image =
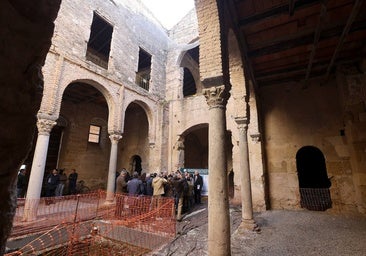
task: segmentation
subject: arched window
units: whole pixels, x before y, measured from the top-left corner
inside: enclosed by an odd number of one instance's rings
[[[326,168],[325,159],[322,152],[318,148],[311,146],[305,146],[298,151],[296,155],[296,162],[299,182],[300,194],[301,198],[300,203],[302,207],[311,210],[325,210],[331,207],[332,204],[330,196],[329,188],[331,185],[330,179],[328,177]]]
[[[196,85],[194,78],[192,74],[188,68],[184,68],[184,74],[183,89],[183,93],[184,97],[191,96],[191,95],[195,95],[197,90]]]

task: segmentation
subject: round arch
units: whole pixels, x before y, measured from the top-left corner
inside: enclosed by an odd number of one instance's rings
[[[89,85],[96,89],[103,95],[108,107],[108,131],[113,132],[119,132],[121,129],[119,124],[117,124],[118,119],[116,117],[116,113],[118,112],[117,103],[117,99],[115,99],[117,93],[114,95],[112,89],[107,87],[102,81],[97,81],[93,79],[85,78],[78,78],[76,79],[71,79],[63,82],[59,88],[58,92],[59,98],[58,96],[58,101],[55,107],[54,113],[60,114],[62,100],[62,96],[69,85],[76,83],[81,83]]]
[[[150,143],[154,143],[155,142],[154,129],[153,129],[155,126],[155,122],[152,112],[153,114],[153,108],[150,106],[145,102],[139,99],[133,99],[135,100],[128,101],[124,106],[123,112],[122,113],[124,118],[127,108],[131,105],[130,104],[134,103],[141,107],[144,111],[146,115],[148,123],[148,134]],[[124,130],[124,126],[123,124],[122,126],[122,134]],[[123,121],[123,123],[124,125],[125,121]]]

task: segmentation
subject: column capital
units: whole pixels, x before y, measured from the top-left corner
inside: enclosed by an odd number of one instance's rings
[[[45,135],[50,135],[50,133],[52,129],[57,123],[55,120],[52,120],[43,118],[39,118],[37,121],[38,134]]]
[[[247,131],[248,127],[249,121],[247,117],[235,117],[235,119],[234,119],[238,126],[239,131],[244,133],[245,132]]]
[[[119,132],[111,132],[110,134],[109,132],[109,137],[111,141],[112,144],[117,144],[120,139],[122,138],[122,134]]]
[[[176,148],[176,150],[181,151],[179,150],[184,150],[184,139],[185,141],[184,135],[183,137],[180,133],[178,136],[177,134],[177,140],[175,144],[174,148]]]
[[[222,86],[217,86],[204,89],[203,92],[204,95],[206,99],[210,109],[213,108],[225,108],[230,94],[229,94],[224,85],[220,85]]]

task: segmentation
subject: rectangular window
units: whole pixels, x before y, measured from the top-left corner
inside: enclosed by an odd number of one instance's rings
[[[149,85],[151,69],[151,62],[152,56],[141,48],[139,48],[139,53],[138,70],[136,73],[136,84],[142,88],[146,90],[149,90]]]
[[[99,143],[100,141],[101,127],[99,126],[94,125],[90,125],[89,129],[89,133],[88,142],[95,143]]]
[[[113,26],[108,23],[104,19],[94,12],[93,19],[91,27],[90,36],[87,47],[86,59],[104,68],[108,69],[108,63],[110,51],[112,35],[113,31]]]

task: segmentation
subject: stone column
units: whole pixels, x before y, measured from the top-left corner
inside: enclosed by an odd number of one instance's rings
[[[249,156],[247,135],[248,127],[248,121],[247,117],[236,117],[235,120],[238,126],[239,134],[239,147],[240,169],[241,190],[242,212],[242,221],[240,227],[242,229],[248,230],[248,229],[253,231],[259,229],[253,218],[252,201],[251,183],[249,163]]]
[[[37,215],[37,210],[41,193],[46,161],[48,148],[49,143],[50,133],[52,129],[57,123],[53,120],[39,118],[37,122],[38,136],[34,154],[28,186],[25,204],[23,220],[26,221],[31,221],[36,219]]]
[[[178,155],[177,168],[179,169],[184,167],[185,152],[184,149],[184,137],[180,136],[178,137],[177,146]]]
[[[208,255],[231,255],[230,242],[230,216],[229,209],[228,186],[226,156],[226,148],[225,144],[226,136],[226,119],[225,114],[228,94],[223,85],[222,86],[212,87],[203,91],[209,106],[209,185],[208,208]]]
[[[114,200],[115,187],[116,175],[117,158],[118,150],[118,143],[119,141],[122,137],[120,133],[116,132],[115,133],[111,133],[109,137],[111,141],[111,148],[109,166],[108,180],[107,187],[107,193],[106,200],[110,202]]]

